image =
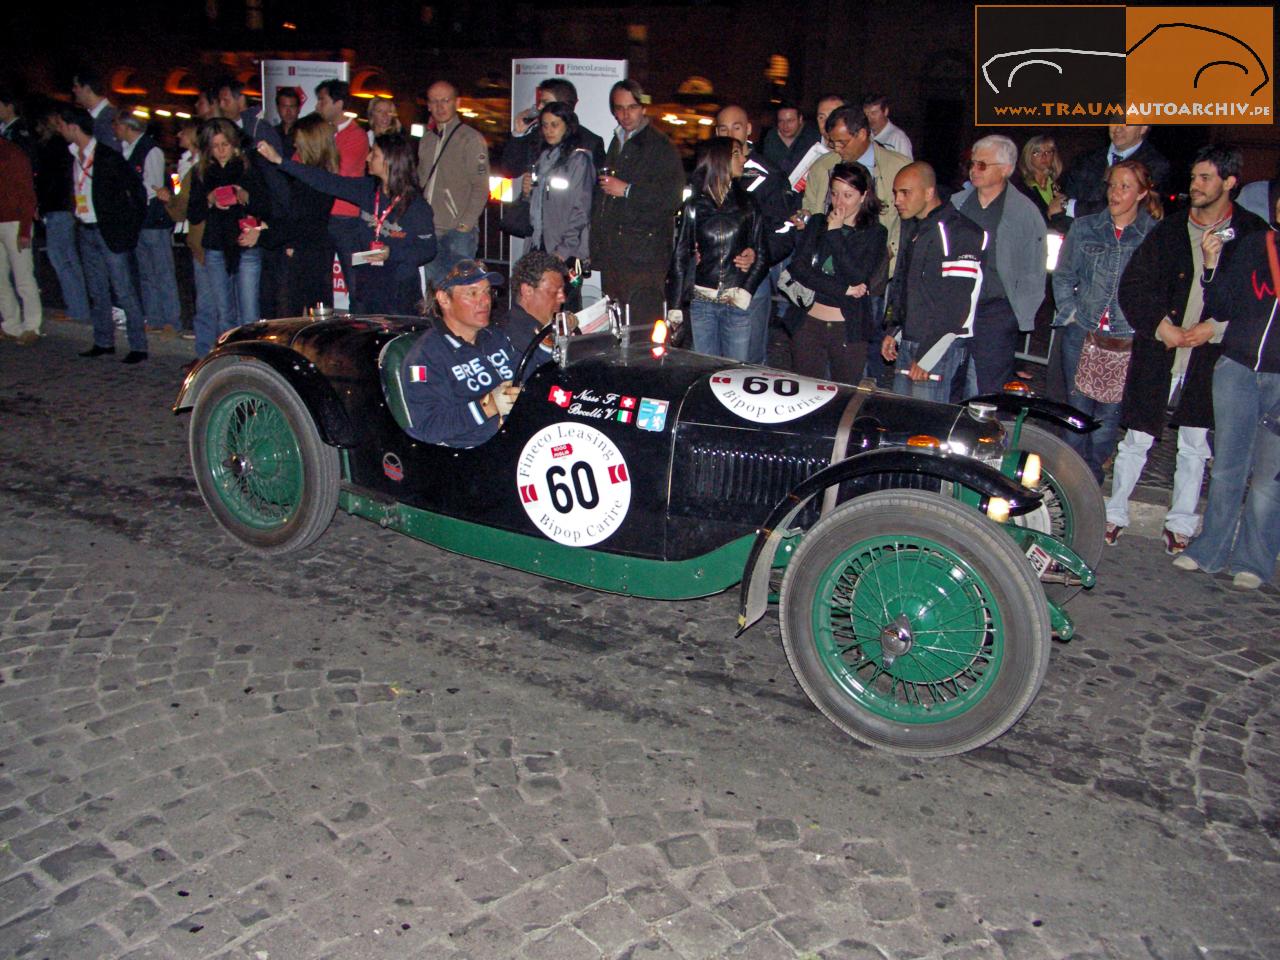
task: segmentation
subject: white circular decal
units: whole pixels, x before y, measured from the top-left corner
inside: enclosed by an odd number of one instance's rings
[[[616,531],[627,515],[631,497],[631,483],[625,459],[617,447],[604,433],[592,426],[576,422],[561,422],[548,427],[532,437],[523,448],[517,465],[517,483],[522,504],[529,518],[544,535],[555,542],[573,546],[586,546],[602,542]]]
[[[796,419],[822,407],[837,395],[838,388],[836,384],[788,374],[750,368],[735,368],[721,371],[711,376],[710,387],[717,399],[729,410],[744,419],[762,423],[781,423]]]

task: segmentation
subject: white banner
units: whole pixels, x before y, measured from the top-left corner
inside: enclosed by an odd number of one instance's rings
[[[512,59],[512,107],[511,128],[514,133],[523,132],[526,126],[518,120],[519,115],[536,108],[536,88],[543,80],[555,78],[570,81],[577,90],[579,101],[576,110],[580,124],[603,138],[607,148],[616,124],[610,112],[609,92],[614,83],[627,77],[627,60],[548,58]]]
[[[265,60],[261,62],[262,116],[273,125],[279,123],[275,100],[277,91],[282,87],[297,90],[300,100],[300,117],[315,111],[315,87],[324,80],[335,79],[350,81],[350,66],[344,62],[293,60]],[[349,102],[346,106],[348,110],[356,110],[357,106]]]

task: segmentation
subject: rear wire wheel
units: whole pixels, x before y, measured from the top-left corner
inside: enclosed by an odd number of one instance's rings
[[[340,478],[339,452],[322,441],[310,413],[286,379],[266,365],[253,361],[222,364],[209,372],[196,400],[190,427],[191,462],[201,495],[219,523],[233,536],[260,553],[284,553],[307,547],[327,528],[336,510]]]
[[[844,732],[868,745],[902,754],[926,757],[950,755],[978,748],[1001,735],[1025,712],[1041,686],[1049,661],[1051,630],[1045,597],[1032,569],[1011,538],[972,508],[924,491],[889,490],[861,496],[841,506],[807,533],[788,567],[782,586],[781,619],[784,650],[799,682],[815,705]]]

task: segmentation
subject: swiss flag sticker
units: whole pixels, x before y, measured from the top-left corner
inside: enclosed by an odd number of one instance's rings
[[[520,492],[523,503],[527,503],[534,502],[538,500],[535,484],[520,485]]]
[[[629,482],[629,478],[625,464],[617,464],[608,467],[608,472],[611,483],[614,484]]]
[[[625,410],[634,410],[638,400],[632,396],[621,396],[619,403],[621,408]]]
[[[548,401],[553,403],[562,408],[567,408],[572,400],[573,394],[557,385],[553,385],[548,395]]]

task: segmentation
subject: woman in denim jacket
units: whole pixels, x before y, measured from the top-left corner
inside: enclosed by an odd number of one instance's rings
[[[1146,167],[1138,161],[1126,160],[1112,165],[1106,173],[1108,210],[1075,219],[1064,242],[1052,282],[1057,309],[1054,325],[1061,328],[1063,339],[1061,354],[1069,404],[1099,420],[1101,425],[1095,432],[1083,434],[1068,433],[1066,439],[1087,463],[1100,485],[1104,479],[1102,465],[1113,455],[1118,440],[1123,376],[1118,385],[1115,402],[1106,402],[1085,394],[1075,381],[1086,338],[1111,351],[1128,351],[1135,333],[1125,319],[1117,298],[1120,280],[1129,259],[1162,214],[1162,207]]]

